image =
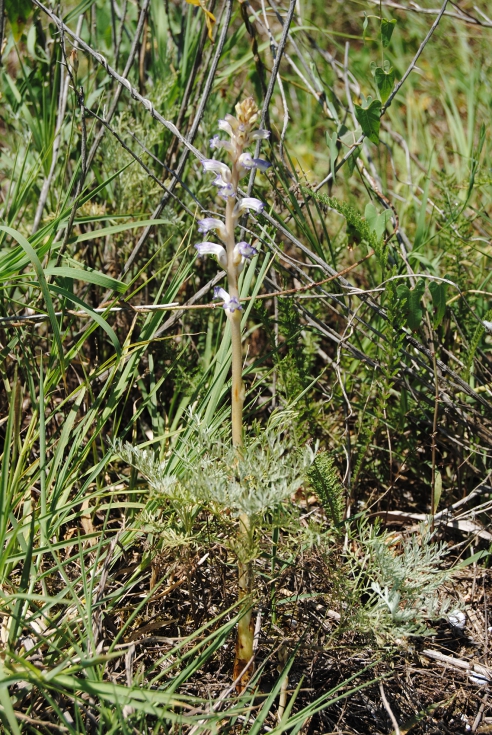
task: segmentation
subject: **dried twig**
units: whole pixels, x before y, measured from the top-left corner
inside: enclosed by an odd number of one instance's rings
[[[425,649],[420,653],[427,658],[432,659],[451,667],[456,670],[467,670],[471,675],[475,674],[484,680],[484,683],[492,682],[492,670],[491,668],[475,662],[472,662],[446,655],[440,652],[429,649]]]
[[[100,53],[94,50],[84,41],[79,37],[53,12],[38,0],[32,0],[52,21],[57,27],[78,42],[78,45],[98,63],[105,69],[106,73],[114,79],[123,87],[127,89],[131,97],[140,103],[148,111],[151,116],[159,122],[177,137],[182,145],[194,154],[199,160],[203,159],[203,155],[182,135],[173,123],[165,119],[160,113],[156,111],[151,100],[144,97],[132,86],[128,79],[116,72],[108,63],[105,57]],[[151,0],[145,0],[143,11]],[[90,154],[88,160],[88,165],[90,165]]]
[[[441,12],[439,8],[424,8],[412,0],[407,6],[390,0],[368,0],[373,4],[380,8],[380,5],[402,11],[428,15],[437,15]],[[483,16],[483,21],[474,16],[468,11],[458,6],[453,3],[457,12],[449,11],[445,11],[444,16],[456,19],[471,25],[477,25],[483,27],[492,27],[492,20],[485,15],[479,8],[475,7],[476,12]]]
[[[296,5],[296,0],[290,0],[289,9],[285,19],[281,38],[276,49],[276,55],[267,90],[260,115],[260,127],[264,127],[265,122],[272,95],[275,87],[282,57],[287,42],[289,30]],[[254,185],[256,170],[257,169],[253,168],[250,175],[247,192],[247,196],[250,197]],[[259,157],[261,145],[261,140],[258,140],[255,149],[255,158]]]
[[[384,707],[390,718],[394,728],[394,735],[400,735],[400,729],[398,723],[394,714],[392,711],[388,701],[386,697],[382,681],[379,681],[379,688],[382,702]]]

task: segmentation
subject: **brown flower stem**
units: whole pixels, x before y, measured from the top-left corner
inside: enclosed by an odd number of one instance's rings
[[[231,332],[232,368],[231,409],[232,440],[239,453],[243,444],[243,419],[244,387],[242,377],[242,344],[241,311],[238,309],[228,315]],[[254,669],[253,658],[254,632],[251,607],[244,612],[238,624],[235,659],[233,677],[238,680],[237,689],[241,693],[247,685]],[[251,542],[252,529],[250,517],[244,513],[239,517],[238,546],[238,601],[240,605],[248,602],[253,588],[253,563],[248,559]],[[234,201],[232,197],[227,200],[225,222],[227,235],[226,248],[228,259],[228,291],[231,297],[239,299],[238,278],[238,265],[234,262],[235,234]],[[235,160],[231,168],[233,186],[236,191],[239,181],[239,173]],[[238,158],[241,150],[237,154]]]
[[[251,606],[244,613],[239,621],[233,675],[234,679],[238,679],[237,690],[241,693],[248,683],[254,670],[254,630]],[[248,554],[251,541],[251,526],[250,517],[246,514],[241,514],[239,521],[239,539],[238,578],[238,603],[246,603],[251,596],[253,583],[253,569],[252,562],[241,558],[242,553]],[[250,666],[241,674],[250,661]]]

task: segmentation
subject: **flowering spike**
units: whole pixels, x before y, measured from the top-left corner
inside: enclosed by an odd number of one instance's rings
[[[242,308],[239,302],[238,277],[247,262],[257,254],[256,248],[244,241],[235,243],[234,229],[242,212],[250,210],[260,214],[265,206],[258,198],[246,197],[235,203],[238,181],[253,168],[263,172],[270,168],[270,163],[260,158],[254,158],[247,148],[253,141],[267,140],[271,132],[262,129],[253,130],[260,113],[253,98],[248,97],[235,106],[236,116],[228,114],[218,122],[218,129],[228,135],[231,140],[222,140],[219,135],[214,135],[209,142],[212,149],[223,149],[230,154],[231,166],[214,159],[207,159],[202,162],[205,171],[215,172],[214,184],[219,188],[218,194],[226,200],[225,221],[210,216],[198,221],[199,231],[206,233],[214,229],[226,247],[206,241],[195,246],[200,254],[213,254],[227,270],[229,292],[217,286],[214,291],[214,298],[220,298],[229,319],[232,349],[232,394],[231,409],[232,443],[237,448],[242,446],[243,423],[244,385],[242,379],[242,332],[240,314]],[[250,610],[239,620],[234,675],[238,682],[238,691],[242,692],[251,678],[254,655],[252,618]],[[251,561],[238,557],[239,603],[251,594],[253,587],[253,569]],[[240,514],[239,543],[247,547],[251,540],[252,527],[248,509]]]

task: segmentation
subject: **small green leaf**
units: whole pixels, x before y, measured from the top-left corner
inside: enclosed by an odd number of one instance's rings
[[[435,475],[433,493],[433,503],[432,512],[434,515],[437,511],[439,503],[441,498],[442,492],[442,476],[440,472],[436,471]]]
[[[381,21],[381,36],[383,48],[387,48],[389,46],[394,29],[396,25],[396,19],[389,20],[383,19]]]
[[[24,28],[29,18],[33,11],[33,6],[30,0],[6,0],[5,7],[8,19],[12,28],[13,35],[16,42],[20,40]]]
[[[408,296],[410,292],[410,290],[406,284],[400,284],[397,288],[396,290],[398,299],[403,302],[403,301],[408,300]]]
[[[393,89],[395,80],[395,71],[391,66],[388,71],[387,71],[381,67],[375,67],[373,71],[376,84],[383,104],[387,101]]]
[[[347,159],[347,163],[349,171],[349,175],[351,175],[355,169],[358,152],[358,148],[355,148],[351,156]]]
[[[433,305],[436,311],[433,322],[434,327],[437,327],[441,324],[445,314],[446,308],[446,300],[447,284],[443,282],[432,281],[429,286],[433,302]]]
[[[111,277],[94,270],[87,268],[59,266],[50,266],[45,269],[45,275],[51,276],[55,276],[83,281],[83,282],[92,283],[106,289],[110,289],[118,293],[124,293],[127,288],[126,284]]]
[[[348,130],[343,131],[345,132],[340,131],[340,140],[343,146],[347,148],[354,147],[360,137],[362,130],[359,126],[354,131]]]
[[[368,97],[366,106],[364,107],[355,104],[355,114],[365,136],[369,138],[373,143],[379,144],[380,117],[382,104],[380,100],[374,99]]]
[[[366,205],[364,215],[366,220],[370,228],[374,230],[375,229],[374,225],[376,220],[378,216],[378,213],[374,205],[370,202]]]
[[[347,159],[347,163],[350,175],[352,174],[354,169],[358,151],[358,147],[356,145],[357,141],[360,137],[362,131],[360,127],[353,131],[347,129],[345,125],[342,124],[338,132],[338,141],[340,142],[343,156],[346,156],[352,146],[354,150],[353,154]]]
[[[410,291],[408,302],[408,325],[412,331],[417,331],[422,321],[423,315],[423,310],[421,302],[425,288],[425,282],[422,280],[416,284],[415,288]]]
[[[379,215],[375,207],[372,203],[367,203],[365,210],[365,218],[371,230],[374,231],[378,238],[381,239],[384,235],[386,229],[386,225],[389,219],[391,219],[391,213],[389,210],[385,210]]]
[[[403,302],[403,311],[406,318],[408,327],[413,331],[417,331],[421,323],[423,316],[423,308],[421,302],[425,289],[425,283],[422,278],[411,291],[406,284],[401,284],[397,289],[397,295],[399,300]]]
[[[364,10],[364,19],[362,27],[362,32],[364,42],[365,42],[368,25],[368,19],[367,14]]]
[[[333,183],[335,183],[336,169],[336,162],[338,155],[338,150],[337,146],[338,140],[338,136],[335,130],[330,137],[327,133],[327,142],[329,147],[330,153],[330,168],[333,178]]]

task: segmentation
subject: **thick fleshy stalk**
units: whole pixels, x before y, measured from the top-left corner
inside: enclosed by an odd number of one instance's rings
[[[231,330],[232,362],[232,382],[231,401],[232,441],[240,453],[243,442],[243,420],[244,386],[242,378],[242,345],[241,312],[237,310],[232,313],[228,311],[228,317]],[[237,687],[240,692],[246,687],[253,670],[253,647],[254,635],[251,609],[247,609],[239,620],[233,676],[237,682]],[[248,559],[251,542],[251,520],[247,514],[241,514],[239,521],[239,532],[237,541],[238,553],[238,599],[240,603],[247,600],[252,592],[253,585],[252,562]],[[228,281],[228,290],[231,298],[239,298],[238,283],[238,268],[234,261],[236,247],[234,233],[236,221],[234,214],[235,200],[229,199],[226,206],[226,219],[228,267],[227,271]],[[234,165],[232,171],[233,185],[237,185],[239,173]]]
[[[243,442],[243,420],[244,388],[242,377],[242,344],[241,313],[238,311],[229,315],[231,334],[232,358],[232,382],[231,401],[232,441],[240,453]],[[254,666],[254,633],[251,606],[244,612],[238,623],[234,668],[233,675],[237,683],[237,691],[243,691],[252,675]],[[247,604],[253,589],[253,568],[250,553],[252,528],[250,516],[242,513],[239,519],[238,550],[238,602]],[[230,295],[239,298],[238,283],[238,269],[234,259],[236,245],[234,232],[237,220],[235,213],[235,201],[231,197],[226,203],[226,219],[225,223],[227,234],[226,246],[228,258],[228,288]],[[232,166],[232,185],[236,191],[241,173],[239,159],[243,151],[238,140],[235,159]]]

